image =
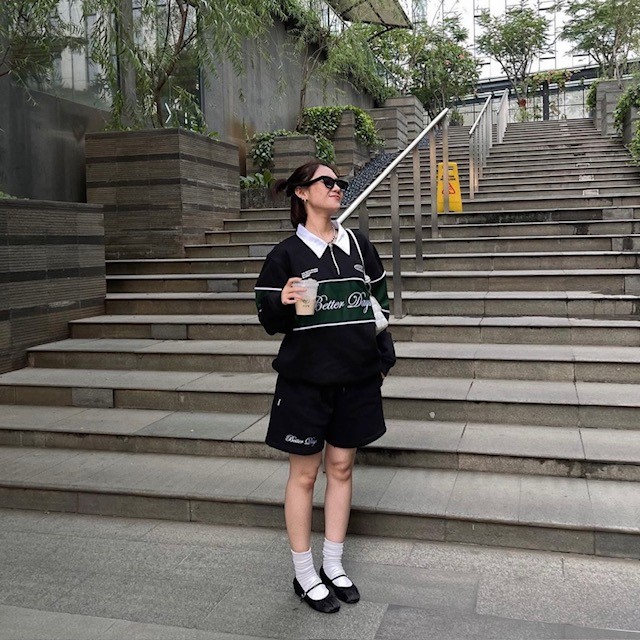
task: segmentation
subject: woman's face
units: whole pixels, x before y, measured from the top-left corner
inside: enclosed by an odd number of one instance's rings
[[[311,211],[320,212],[328,212],[332,215],[336,213],[339,209],[343,195],[342,189],[335,183],[331,186],[327,186],[320,178],[325,178],[337,179],[335,172],[328,167],[322,165],[317,168],[310,181],[317,180],[308,186],[299,188],[300,192],[298,194],[306,203],[307,212]]]

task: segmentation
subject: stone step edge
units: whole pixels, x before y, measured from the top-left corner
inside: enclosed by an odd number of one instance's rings
[[[398,359],[413,360],[420,359],[468,362],[474,361],[564,364],[640,366],[640,347],[609,345],[586,346],[580,345],[533,345],[526,343],[511,343],[507,345],[487,343],[469,343],[413,341],[396,341],[396,355]],[[119,354],[129,354],[138,356],[171,357],[178,355],[191,356],[207,355],[216,356],[238,356],[275,357],[279,349],[279,343],[274,340],[268,340],[192,339],[188,340],[170,339],[150,339],[154,345],[136,346],[140,339],[71,338],[27,348],[27,354],[62,354],[87,353],[108,355]],[[619,352],[627,352],[628,356],[639,356],[633,359],[620,359]],[[158,350],[152,348],[161,344],[172,348]],[[106,339],[111,343],[107,349],[102,345]],[[501,349],[506,353],[493,353],[492,349]]]
[[[531,328],[559,328],[596,329],[603,328],[640,329],[640,320],[607,320],[557,317],[551,316],[476,317],[454,316],[414,316],[408,315],[400,319],[390,318],[390,326],[433,326],[448,325],[480,327]],[[69,324],[73,325],[110,324],[147,324],[151,323],[164,324],[245,324],[260,325],[256,314],[223,315],[209,314],[169,315],[153,315],[147,314],[125,315],[106,314],[99,316],[71,320]]]
[[[515,521],[504,517],[463,517],[444,514],[385,509],[360,505],[355,501],[352,507],[349,528],[349,533],[438,541],[560,551],[602,556],[640,558],[639,531],[624,527],[569,524],[564,523]],[[46,486],[26,482],[16,483],[0,482],[0,493],[6,508],[159,519],[205,523],[284,528],[283,501],[228,496],[215,497],[179,495],[169,496],[144,491],[104,490],[84,487]],[[323,527],[321,506],[314,502],[314,530],[321,531]]]
[[[515,252],[511,251],[499,252],[460,252],[427,254],[422,258],[426,261],[438,259],[447,259],[464,258],[468,259],[535,258],[558,257],[597,257],[640,256],[640,250],[591,250],[579,251],[575,250],[565,251],[555,250],[557,251],[525,251]],[[232,256],[230,257],[161,258],[136,259],[124,260],[106,260],[107,267],[111,265],[128,264],[134,265],[165,264],[169,265],[194,263],[201,264],[208,262],[215,263],[235,263],[264,261],[264,257],[256,256]],[[161,274],[116,274],[107,274],[107,277],[120,276],[134,277],[138,275],[163,275]],[[401,259],[415,259],[415,254],[401,254]],[[391,254],[380,254],[381,258],[392,258]],[[557,241],[557,235],[552,239]],[[577,236],[568,236],[573,239]],[[405,243],[413,242],[405,240]]]
[[[573,455],[566,450],[560,455],[530,451],[516,438],[508,452],[503,447],[460,445],[460,439],[455,447],[432,445],[415,446],[411,441],[404,441],[397,431],[406,428],[419,428],[420,420],[387,420],[388,433],[394,433],[393,443],[387,436],[357,451],[357,463],[396,467],[423,467],[425,457],[434,457],[435,461],[426,466],[433,468],[509,473],[508,461],[537,462],[536,466],[528,465],[526,470],[519,472],[528,475],[546,475],[611,479],[631,479],[640,482],[640,456],[618,456],[591,454]],[[69,427],[55,429],[46,424],[39,426],[23,426],[0,423],[0,446],[92,450],[121,452],[224,457],[241,457],[286,460],[288,455],[265,445],[266,421],[258,438],[254,426],[266,419],[267,414],[232,437],[205,437],[178,433],[170,434],[139,433],[144,429],[126,431],[122,429]],[[581,427],[551,427],[515,424],[509,426],[515,435],[523,431],[553,432],[558,434],[577,433],[582,442],[582,432],[591,433],[596,432],[615,438],[618,433],[614,429]],[[439,422],[443,426],[451,423],[451,429],[472,427],[477,431],[489,431],[498,425],[475,423],[453,423]],[[486,463],[474,464],[474,458],[495,459],[504,464],[504,470],[487,469]],[[619,469],[614,470],[614,476],[603,474],[602,466],[627,468],[632,471],[633,477],[623,478]],[[89,411],[94,415],[98,412],[106,416],[111,412],[133,412],[138,411],[98,408],[84,409],[79,408],[79,412]],[[434,423],[422,422],[425,427],[425,442],[430,438],[429,428]],[[564,468],[557,469],[539,465],[544,461]],[[20,405],[24,408],[41,410],[47,407]],[[500,442],[503,446],[510,436],[502,433]],[[213,426],[218,412],[210,412]],[[171,417],[181,412],[171,412]]]
[[[432,270],[421,272],[406,270],[402,271],[402,278],[414,278],[418,277],[437,278],[460,277],[464,278],[481,277],[493,278],[504,277],[537,277],[576,276],[640,276],[640,271],[636,269],[603,268],[597,269],[559,269],[526,269],[518,270],[514,269],[474,270]],[[138,280],[146,281],[169,280],[209,280],[213,279],[226,280],[248,280],[255,279],[259,276],[259,272],[246,272],[230,273],[222,272],[204,273],[196,272],[194,273],[110,274],[106,276],[107,280],[124,282]],[[387,270],[386,274],[389,278],[393,275],[393,271]],[[413,256],[403,256],[408,259]]]
[[[241,398],[252,397],[256,400],[255,410],[260,411],[260,405],[270,406],[276,379],[276,373],[180,371],[181,380],[176,382],[176,371],[140,371],[105,369],[27,368],[0,374],[0,403],[22,405],[13,399],[10,392],[15,389],[19,393],[26,389],[48,390],[52,392],[69,392],[68,400],[62,405],[83,408],[145,408],[141,406],[114,406],[114,397],[118,394],[136,393],[177,394],[181,399],[185,396],[209,396]],[[594,408],[611,411],[640,410],[640,396],[637,383],[603,383],[536,380],[490,379],[462,377],[396,376],[390,375],[381,390],[384,403],[427,402],[457,403],[480,405],[510,405],[521,408],[538,406],[582,408],[586,411]],[[152,373],[154,377],[154,383],[144,382]],[[618,427],[624,429],[636,429],[638,425]]]

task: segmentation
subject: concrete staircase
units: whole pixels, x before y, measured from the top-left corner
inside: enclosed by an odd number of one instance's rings
[[[442,237],[425,240],[425,272],[417,273],[412,253],[412,205],[403,201],[403,293],[408,316],[391,322],[399,362],[382,388],[389,430],[383,439],[359,452],[351,527],[355,532],[640,558],[640,272],[637,267],[640,232],[640,175],[619,143],[600,138],[588,121],[510,124],[504,143],[494,147],[476,200],[465,203],[465,214],[442,217]],[[186,259],[108,262],[107,315],[73,322],[70,339],[30,350],[30,367],[0,376],[0,505],[13,507],[282,527],[282,497],[288,467],[284,457],[263,444],[275,375],[270,367],[279,341],[266,335],[256,320],[252,289],[265,253],[291,232],[286,210],[244,210],[240,219],[226,221],[224,230],[209,233],[207,244],[187,247]],[[390,270],[389,194],[382,189],[370,207],[371,237]],[[408,169],[399,173],[405,194],[410,192]]]

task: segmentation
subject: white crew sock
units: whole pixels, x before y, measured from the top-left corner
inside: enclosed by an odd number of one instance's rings
[[[319,582],[321,585],[313,589],[307,595],[313,600],[321,600],[330,595],[327,587],[323,584],[314,567],[311,549],[305,552],[297,552],[291,551],[296,577],[302,588],[306,592]]]
[[[344,543],[332,542],[324,537],[323,552],[323,569],[327,576],[333,581],[336,586],[343,587],[348,587],[353,584],[351,580],[344,575],[346,573],[342,565],[342,559]]]

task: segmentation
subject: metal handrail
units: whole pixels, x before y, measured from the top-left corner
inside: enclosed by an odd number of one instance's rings
[[[478,189],[484,163],[491,145],[491,139],[492,113],[490,107],[492,96],[489,96],[484,103],[483,107],[471,128],[469,132],[469,198],[473,199]],[[489,124],[489,130],[487,126],[487,121]]]
[[[432,228],[431,237],[439,237],[437,214],[437,205],[435,127],[443,121],[443,144],[444,184],[448,184],[448,135],[449,109],[443,109],[428,125],[374,180],[336,220],[342,224],[354,211],[359,210],[359,228],[368,236],[368,213],[366,207],[366,202],[371,193],[390,175],[391,201],[393,289],[393,307],[394,317],[403,318],[400,240],[400,211],[397,166],[413,151],[414,211],[416,254],[416,271],[423,272],[421,190],[419,144],[427,134],[430,138],[431,222]],[[444,212],[448,211],[449,205],[448,189],[444,189]]]
[[[490,106],[494,95],[490,95],[485,102],[469,133],[469,198],[474,199],[479,187],[479,182],[482,177],[488,155],[493,145],[493,114]],[[497,124],[497,142],[501,144],[508,121],[508,88],[503,93],[498,107]]]
[[[497,142],[502,144],[508,123],[509,115],[509,106],[508,104],[509,90],[506,88],[502,95],[497,111]]]

